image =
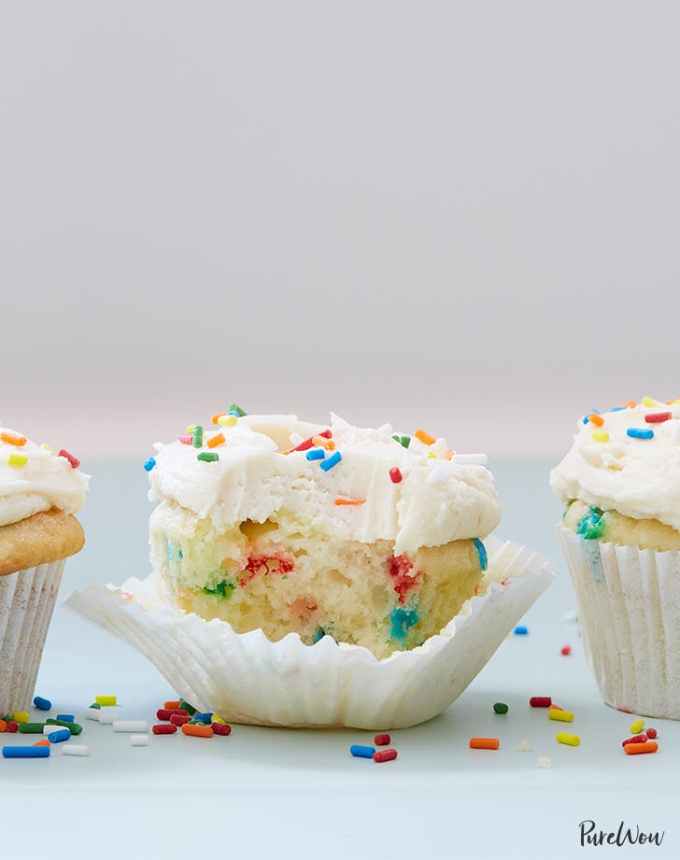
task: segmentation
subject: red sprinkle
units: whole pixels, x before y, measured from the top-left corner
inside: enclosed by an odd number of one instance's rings
[[[649,414],[645,415],[645,421],[648,423],[662,423],[672,418],[672,412],[664,412],[660,413]]]
[[[379,750],[374,753],[373,758],[374,762],[379,763],[390,761],[396,759],[398,755],[397,750],[391,748],[387,748],[389,749]]]
[[[153,734],[157,735],[164,734],[173,734],[177,732],[177,725],[169,723],[162,723],[153,725],[152,730]]]
[[[408,595],[408,592],[419,584],[420,573],[418,572],[414,575],[410,575],[414,565],[406,555],[402,554],[397,556],[392,556],[389,561],[388,571],[394,583],[393,587],[395,592],[399,595],[399,604],[405,604]]]
[[[213,731],[216,735],[226,736],[230,735],[232,730],[230,725],[226,724],[218,723],[212,723],[212,727]]]
[[[627,744],[634,743],[643,743],[647,741],[648,737],[647,733],[643,733],[628,738],[622,741],[622,745],[624,748]]]
[[[80,460],[74,456],[64,449],[62,449],[58,452],[58,456],[63,457],[68,461],[73,469],[77,469],[80,465]]]
[[[403,478],[401,471],[398,467],[392,467],[389,472],[390,477],[393,483],[400,483]]]
[[[391,736],[387,732],[382,734],[377,734],[374,738],[374,744],[377,746],[385,746],[391,744]]]
[[[166,709],[158,709],[156,713],[156,719],[163,721],[169,721],[171,717],[174,712],[173,710]]]
[[[303,441],[299,445],[292,449],[294,451],[304,451],[309,449],[313,447],[313,438],[308,439]]]
[[[560,652],[562,656],[567,656],[571,655],[572,650],[570,645],[565,645],[561,648],[561,652]]]
[[[647,738],[652,739],[656,739],[657,737],[657,731],[655,728],[651,727],[647,729],[646,728],[646,732]]]
[[[551,697],[547,696],[538,696],[534,697],[531,697],[529,701],[530,706],[534,708],[550,708],[552,705],[552,701]]]
[[[318,434],[320,436],[329,439],[333,438],[332,437],[332,431],[329,429],[326,430]]]
[[[176,726],[181,726],[189,722],[190,718],[188,714],[184,715],[177,713],[175,713],[170,716],[170,723]]]
[[[18,730],[18,723],[13,720],[8,720],[6,723],[6,727],[5,731],[9,733],[16,733]]]

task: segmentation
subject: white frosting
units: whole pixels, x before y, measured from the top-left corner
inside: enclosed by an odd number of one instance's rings
[[[27,439],[24,445],[19,446],[0,440],[0,526],[11,524],[52,508],[57,508],[67,513],[75,513],[82,507],[88,487],[89,477],[72,467],[68,460]],[[26,465],[10,466],[9,459],[12,454],[27,457]],[[7,428],[0,428],[0,433],[22,438],[22,434]]]
[[[477,463],[468,465],[442,459],[448,447],[442,438],[429,447],[413,437],[408,450],[392,439],[393,430],[388,424],[376,429],[360,429],[332,414],[330,425],[316,425],[300,421],[294,416],[249,416],[241,418],[235,426],[205,430],[203,444],[216,432],[223,432],[227,443],[213,450],[220,455],[217,462],[197,461],[198,449],[178,441],[166,445],[156,444],[156,465],[150,473],[152,501],[173,502],[203,518],[210,518],[219,531],[248,519],[262,522],[281,508],[317,525],[320,530],[368,543],[380,539],[395,541],[395,552],[413,552],[421,546],[438,546],[452,540],[486,536],[499,523],[500,511],[491,472]],[[342,461],[325,473],[317,461],[307,461],[306,452],[281,453],[298,442],[324,430],[329,426]],[[361,506],[335,506],[336,497],[366,499]],[[388,471],[397,466],[404,480],[393,484]]]
[[[680,529],[680,403],[671,405],[659,403],[652,406],[640,406],[600,414],[604,422],[602,427],[580,421],[572,447],[563,460],[551,473],[551,487],[564,502],[578,499],[589,505],[639,519],[656,519],[676,529]],[[654,431],[653,439],[631,438],[626,434],[629,428]],[[648,423],[644,416],[670,411],[672,418],[662,423]],[[597,441],[593,434],[608,432],[609,441]]]

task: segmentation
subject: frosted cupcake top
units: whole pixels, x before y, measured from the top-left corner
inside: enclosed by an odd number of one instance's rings
[[[310,424],[290,415],[246,415],[234,404],[227,413],[213,416],[214,428],[191,427],[173,443],[154,445],[156,453],[145,465],[151,480],[150,500],[173,502],[203,518],[210,518],[219,531],[249,519],[262,522],[281,508],[319,526],[318,530],[365,542],[384,539],[396,542],[395,552],[416,551],[421,546],[437,546],[456,539],[484,537],[499,523],[500,511],[492,476],[485,466],[485,455],[460,455],[450,451],[445,440],[419,430],[412,436],[396,435],[388,424],[374,430],[355,427],[333,414],[329,425]]]
[[[45,446],[38,445],[16,431],[6,428],[0,428],[0,526],[18,522],[37,513],[55,508],[67,513],[75,513],[82,507],[88,487],[89,478],[79,471],[79,461],[63,448],[56,454]]]
[[[565,503],[576,499],[605,511],[611,510],[636,519],[655,519],[680,531],[680,400],[664,403],[646,396],[640,403],[630,402],[624,407],[617,407],[601,413],[595,412],[580,420],[572,447],[563,460],[551,473],[551,487]]]

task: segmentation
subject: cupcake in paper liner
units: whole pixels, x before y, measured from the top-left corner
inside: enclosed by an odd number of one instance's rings
[[[235,406],[214,418],[214,430],[193,426],[175,442],[158,446],[148,464],[154,508],[150,526],[152,573],[149,583],[126,585],[123,594],[95,589],[73,599],[72,604],[136,644],[184,697],[231,720],[276,725],[349,725],[370,727],[408,725],[433,717],[449,704],[485,663],[512,625],[549,581],[542,562],[517,548],[504,548],[490,573],[484,539],[498,524],[500,513],[493,480],[482,455],[455,456],[445,442],[420,429],[411,436],[395,434],[389,426],[362,430],[333,415],[328,425],[309,424],[291,416],[248,416]]]
[[[74,515],[82,507],[89,479],[78,470],[79,461],[63,449],[56,455],[45,447],[37,445],[13,430],[0,429],[0,715],[29,707],[32,698],[41,657],[66,558],[78,552],[84,544],[83,530]]]
[[[651,716],[680,719],[680,401],[664,403],[645,396],[642,401],[581,418],[572,448],[551,474],[552,488],[567,505],[559,536],[576,591],[589,659],[605,703],[622,710]]]

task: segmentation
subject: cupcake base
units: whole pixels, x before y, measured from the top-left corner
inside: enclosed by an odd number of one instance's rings
[[[0,576],[0,715],[17,710],[26,710],[30,705],[34,692],[36,680],[45,641],[63,572],[64,559]]]
[[[680,551],[663,552],[584,539],[565,527],[560,527],[560,539],[577,596],[580,617],[582,621],[587,656],[605,703],[621,711],[659,718],[680,719]]]
[[[166,599],[157,578],[127,580],[121,588],[94,585],[70,597],[66,605],[129,642],[154,663],[174,691],[203,711],[213,710],[230,722],[293,727],[350,727],[375,730],[403,728],[421,723],[441,713],[457,698],[480,671],[515,624],[554,579],[543,558],[521,546],[489,540],[489,563],[486,592],[466,602],[456,617],[421,646],[378,660],[365,646],[338,644],[327,635],[314,645],[305,645],[294,632],[273,643],[260,630],[238,635],[227,622],[217,619],[210,621],[180,610]]]

